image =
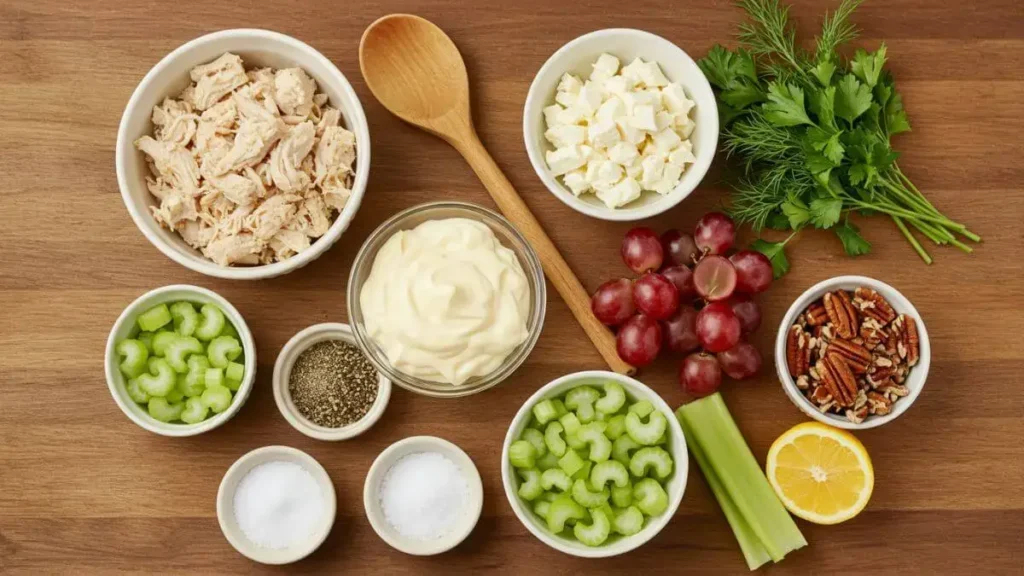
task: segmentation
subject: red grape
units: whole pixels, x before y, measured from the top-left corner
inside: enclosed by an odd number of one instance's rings
[[[703,397],[714,393],[721,384],[721,368],[717,359],[713,356],[703,352],[691,354],[684,359],[681,365],[679,376],[680,382],[685,392],[696,397]]]
[[[650,272],[640,277],[635,283],[633,291],[634,301],[638,310],[656,320],[663,320],[675,313],[679,306],[679,294],[674,284],[666,277],[658,273]]]
[[[662,331],[658,322],[649,317],[642,314],[637,314],[624,323],[617,334],[616,340],[618,356],[624,361],[636,367],[641,367],[647,365],[655,359],[660,351],[662,344]]]
[[[681,353],[689,353],[699,348],[699,342],[696,333],[696,319],[698,312],[692,306],[682,305],[674,315],[663,322],[663,332],[667,347],[674,352]]]
[[[747,334],[754,332],[760,326],[762,315],[759,305],[747,294],[735,292],[727,301],[734,313],[740,321],[741,325],[742,333]]]
[[[661,274],[671,281],[678,290],[680,300],[691,300],[695,298],[697,294],[693,280],[693,272],[689,267],[682,265],[673,265],[662,270]]]
[[[714,353],[723,352],[733,347],[739,342],[741,334],[741,323],[728,304],[721,302],[711,302],[698,313],[696,320],[696,332],[701,346],[706,350]]]
[[[726,351],[719,353],[717,357],[723,371],[733,379],[740,380],[752,377],[759,372],[762,364],[762,358],[757,348],[747,342],[739,342],[736,346]]]
[[[621,255],[626,265],[638,275],[643,273],[660,269],[664,255],[661,243],[654,231],[649,228],[637,227],[628,231],[623,240],[621,250]]]
[[[660,240],[663,247],[666,262],[671,264],[692,266],[696,261],[701,252],[697,247],[692,236],[676,229],[670,229],[661,235]]]
[[[730,261],[724,257],[715,255],[704,256],[695,268],[693,276],[694,285],[698,294],[705,299],[711,301],[723,300],[732,295],[736,286],[737,278],[736,270]]]
[[[635,314],[635,308],[633,297],[633,285],[629,279],[621,278],[622,279],[611,280],[601,285],[595,292],[592,298],[592,311],[599,321],[609,326],[617,326]]]
[[[695,245],[702,251],[709,254],[725,254],[733,245],[735,237],[735,226],[731,218],[721,212],[710,212],[702,217],[697,223],[694,234]]]
[[[737,281],[736,290],[751,294],[762,292],[769,287],[773,279],[773,271],[769,259],[762,253],[750,250],[743,250],[732,255],[729,259],[736,269]]]

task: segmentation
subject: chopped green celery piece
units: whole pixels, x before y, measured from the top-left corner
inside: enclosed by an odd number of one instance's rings
[[[212,304],[204,304],[200,311],[202,318],[195,330],[194,334],[199,340],[208,341],[212,340],[221,334],[226,323],[223,312],[216,306]]]
[[[168,402],[172,404],[180,402],[184,399],[184,394],[177,385],[171,389],[165,396],[165,398]]]
[[[608,415],[602,412],[596,410],[594,418],[593,422],[594,421],[601,422],[605,422],[609,419]]]
[[[185,396],[190,397],[200,396],[205,388],[205,376],[206,370],[210,368],[208,359],[204,356],[198,355],[192,355],[187,359],[188,372],[183,375],[184,381],[180,375],[177,383]]]
[[[648,416],[648,422],[644,423],[636,412],[627,413],[625,420],[626,433],[635,441],[640,444],[648,446],[655,445],[665,432],[667,428],[667,419],[661,412],[655,411]]]
[[[578,541],[588,546],[599,546],[607,540],[611,530],[611,522],[604,510],[594,508],[590,512],[592,523],[588,525],[578,522],[573,528],[573,532]]]
[[[200,397],[202,402],[215,413],[220,413],[224,411],[230,406],[232,399],[232,394],[230,390],[223,386],[214,386],[208,385]]]
[[[170,422],[179,419],[184,409],[184,403],[180,402],[172,404],[167,401],[165,397],[153,397],[148,401],[147,410],[150,416],[159,421],[164,422]]]
[[[557,411],[551,399],[545,399],[534,406],[532,410],[534,416],[540,425],[544,425],[557,417]]]
[[[232,389],[236,391],[238,386],[244,378],[244,365],[236,362],[230,362],[225,370],[225,377],[230,382],[236,382],[236,387]]]
[[[630,536],[636,534],[642,529],[644,522],[644,516],[640,509],[635,506],[630,506],[616,514],[612,522],[612,526],[616,533],[626,536]]]
[[[654,407],[652,403],[646,400],[645,400],[634,403],[630,406],[627,413],[634,413],[643,418],[654,412]]]
[[[562,400],[556,398],[551,401],[555,408],[558,419],[569,412]]]
[[[610,520],[614,518],[616,514],[613,508],[607,503],[596,508],[596,510],[599,510],[605,513],[606,517]],[[590,513],[592,516],[593,510],[589,510]]]
[[[628,435],[624,434],[614,441],[613,446],[612,455],[613,459],[621,463],[625,466],[629,465],[631,458],[630,452],[634,450],[638,449],[642,446],[636,442]]]
[[[225,387],[223,369],[217,368],[209,368],[205,371],[204,384],[207,387],[221,386]]]
[[[749,570],[753,571],[771,560],[771,558],[727,491],[715,471],[710,465],[700,445],[696,440],[691,429],[680,408],[676,414],[688,441],[687,447],[689,452],[697,463],[724,513],[731,528],[739,544],[748,566]]]
[[[585,479],[576,479],[572,486],[572,498],[583,507],[592,508],[605,504],[609,500],[610,494],[608,490],[603,489],[595,491],[591,491]]]
[[[680,412],[692,433],[692,439],[700,448],[734,503],[773,561],[778,562],[789,552],[807,545],[805,539],[771,487],[719,394],[716,393],[685,405]]]
[[[191,303],[186,301],[180,301],[173,304],[170,308],[170,312],[174,322],[175,332],[182,336],[192,336],[199,324],[199,314]]]
[[[149,356],[148,349],[144,343],[135,339],[126,339],[121,341],[116,345],[115,350],[117,354],[124,357],[119,366],[120,371],[126,376],[130,378],[134,378],[139,376],[147,371],[148,365],[147,361]]]
[[[608,460],[594,465],[589,478],[591,485],[598,489],[602,489],[611,480],[616,487],[623,487],[629,485],[629,473],[626,467],[620,462],[613,460]]]
[[[166,330],[162,330],[155,333],[153,337],[151,350],[154,355],[163,357],[168,346],[178,338],[181,337],[177,334]]]
[[[614,416],[607,420],[607,425],[605,430],[605,434],[609,439],[613,441],[624,434],[625,434],[625,415],[620,414]]]
[[[585,480],[589,478],[590,472],[593,465],[593,462],[586,460],[581,468],[575,473],[571,476],[573,480],[579,479],[583,479]]]
[[[533,512],[542,519],[546,519],[549,512],[551,503],[545,500],[540,500],[533,504]]]
[[[541,474],[537,469],[531,468],[532,469],[520,470],[518,471],[523,480],[520,484],[518,492],[519,496],[525,500],[532,501],[541,495],[543,491],[540,481]]]
[[[575,413],[581,423],[588,423],[594,421],[596,418],[597,414],[592,404],[583,404],[575,409]]]
[[[191,397],[186,400],[184,409],[180,415],[180,419],[187,424],[194,424],[202,421],[206,419],[208,412],[208,408],[199,397]]]
[[[151,396],[163,397],[175,387],[176,383],[176,375],[174,371],[164,358],[150,358],[148,363],[149,373],[144,373],[138,377],[139,384],[144,391]]]
[[[547,448],[545,443],[544,436],[541,432],[535,429],[529,428],[524,430],[520,437],[520,439],[528,441],[534,446],[537,457],[543,457],[547,452]]]
[[[569,434],[566,435],[566,442],[569,447],[573,449],[578,451],[582,451],[586,449],[587,443],[578,437],[578,430],[577,433]]]
[[[666,451],[659,447],[645,447],[636,451],[631,458],[629,468],[630,473],[635,477],[640,478],[644,477],[649,469],[653,469],[654,475],[657,479],[664,480],[672,473],[673,465],[673,461],[671,455]]]
[[[617,486],[612,486],[610,491],[612,504],[613,503],[616,507],[623,508],[630,506],[633,501],[633,487],[631,483],[627,482],[627,484],[621,487]]]
[[[564,456],[566,449],[566,443],[561,436],[564,430],[561,422],[549,422],[545,430],[544,437],[545,445],[549,451],[559,457]]]
[[[148,402],[151,396],[144,390],[142,388],[137,378],[134,378],[127,381],[126,390],[130,398],[137,403],[144,404]]]
[[[558,467],[558,456],[549,450],[544,456],[536,459],[536,466],[539,470],[544,471]]]
[[[222,329],[221,334],[222,335],[230,336],[236,339],[240,339],[239,335],[236,329],[231,322],[226,320]]]
[[[562,492],[568,491],[571,487],[572,481],[569,475],[563,470],[559,468],[552,468],[541,473],[540,483],[543,489],[549,491],[555,488]]]
[[[148,352],[153,352],[152,344],[154,333],[152,332],[143,331],[138,334],[135,339],[143,343],[146,347]]]
[[[625,403],[626,399],[624,390],[621,385],[613,381],[609,381],[604,384],[604,389],[605,395],[594,403],[594,407],[600,412],[606,414],[615,414]]]
[[[207,349],[207,355],[212,366],[219,368],[226,368],[229,362],[236,359],[243,352],[240,343],[235,338],[228,336],[218,336],[211,341]]]
[[[574,449],[568,449],[564,455],[559,460],[559,467],[569,475],[571,476],[580,470],[584,465],[584,461]]]
[[[546,519],[549,530],[553,533],[557,534],[563,531],[567,522],[571,519],[576,520],[581,520],[585,518],[586,514],[586,509],[573,500],[567,493],[557,498],[551,502]]]
[[[661,484],[657,480],[650,478],[644,478],[634,484],[634,492],[633,496],[636,501],[637,507],[645,514],[649,516],[654,516],[662,513],[668,508],[668,496]]]
[[[584,404],[592,404],[600,398],[600,393],[595,389],[589,386],[583,385],[570,390],[565,397],[565,406],[569,409],[575,409]]]
[[[167,305],[162,303],[147,310],[138,316],[137,321],[139,328],[143,331],[153,332],[171,322],[172,318]]]
[[[517,440],[510,445],[509,450],[509,459],[512,465],[518,468],[527,469],[534,468],[536,457],[536,450],[532,444],[525,440]]]
[[[612,442],[604,435],[605,425],[603,422],[592,422],[582,426],[576,434],[579,439],[590,445],[589,459],[594,462],[603,462],[609,459],[612,451]]]
[[[559,421],[562,425],[564,430],[567,435],[576,433],[581,425],[581,424],[577,416],[573,413],[568,413],[559,418]]]
[[[185,356],[204,353],[204,349],[202,344],[197,338],[181,336],[168,344],[165,350],[164,356],[173,369],[179,373],[187,373],[188,367]]]
[[[540,498],[540,499],[545,501],[552,502],[561,494],[559,492],[549,491],[545,491]]]

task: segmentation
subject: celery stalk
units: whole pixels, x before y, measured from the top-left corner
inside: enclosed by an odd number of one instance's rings
[[[766,550],[745,520],[719,479],[715,471],[709,464],[699,443],[694,440],[694,435],[680,409],[677,413],[677,417],[687,438],[688,449],[704,475],[726,518],[739,544],[749,569],[752,571],[771,560]]]

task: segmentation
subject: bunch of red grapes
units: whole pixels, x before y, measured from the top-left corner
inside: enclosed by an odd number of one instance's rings
[[[740,250],[727,257],[735,241],[735,226],[729,216],[713,211],[700,219],[692,236],[678,230],[669,230],[659,237],[649,228],[640,227],[630,230],[623,240],[621,253],[625,264],[640,277],[635,280],[620,278],[603,283],[592,296],[592,311],[603,324],[617,328],[617,352],[624,361],[638,368],[650,364],[664,348],[686,355],[679,372],[680,384],[687,393],[700,397],[713,393],[721,384],[722,372],[737,380],[749,378],[761,369],[762,359],[757,349],[742,338],[758,328],[761,322],[761,309],[751,296],[766,290],[773,280],[771,262],[758,251]]]

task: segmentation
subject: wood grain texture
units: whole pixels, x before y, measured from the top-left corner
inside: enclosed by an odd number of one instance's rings
[[[311,323],[346,320],[344,292],[349,268],[362,240],[391,213],[427,200],[457,199],[495,206],[458,152],[386,112],[371,96],[358,70],[357,45],[365,26],[388,12],[410,12],[432,19],[452,37],[466,59],[479,135],[588,290],[625,271],[616,254],[627,225],[597,221],[573,212],[550,195],[535,176],[522,146],[521,111],[532,76],[553,50],[582,33],[611,26],[636,27],[663,35],[697,56],[732,36],[741,14],[727,1],[631,2],[627,11],[609,0],[565,4],[535,0],[501,3],[416,0],[238,2],[185,0],[158,2],[5,0],[0,15],[0,344],[0,573],[260,573],[441,574],[498,573],[567,574],[591,570],[656,574],[746,573],[739,550],[703,479],[693,473],[679,514],[659,536],[639,551],[600,563],[567,557],[541,545],[513,516],[500,485],[498,454],[511,416],[538,386],[565,373],[604,365],[561,299],[551,294],[544,333],[527,363],[502,386],[465,400],[431,399],[396,390],[383,420],[360,439],[334,445],[307,439],[289,427],[274,407],[269,384],[273,361],[288,337]],[[1020,386],[1024,360],[1019,327],[1024,325],[1024,176],[1021,104],[1024,99],[1024,7],[1016,0],[957,2],[869,1],[856,14],[865,47],[884,39],[915,131],[898,138],[902,166],[936,205],[986,238],[974,255],[935,248],[936,264],[925,267],[890,222],[878,218],[857,221],[875,249],[857,261],[845,257],[835,236],[813,232],[800,235],[790,253],[794,269],[763,298],[764,326],[754,341],[766,355],[788,304],[810,284],[835,275],[859,272],[899,288],[918,308],[933,340],[933,365],[927,387],[911,411],[892,424],[859,434],[873,456],[878,484],[869,508],[855,520],[832,528],[799,523],[811,545],[772,569],[770,573],[1020,573],[1024,557],[1024,394]],[[290,275],[257,283],[222,281],[192,273],[165,258],[136,230],[118,195],[113,166],[114,135],[123,105],[147,69],[178,45],[203,33],[230,27],[266,27],[298,37],[325,53],[350,78],[366,109],[373,141],[372,176],[361,210],[341,241],[318,261]],[[224,294],[245,316],[258,344],[260,364],[254,393],[237,418],[215,431],[189,440],[164,438],[140,430],[121,414],[106,390],[101,359],[108,329],[126,304],[147,289],[176,282],[199,284]],[[440,558],[414,558],[393,551],[375,536],[361,511],[362,482],[371,462],[388,444],[412,434],[435,434],[461,445],[479,465],[485,489],[484,517],[467,542]],[[320,551],[286,570],[255,566],[234,552],[219,532],[213,502],[222,473],[243,452],[269,443],[304,449],[325,465],[337,487],[339,514],[334,530]],[[724,386],[724,395],[759,460],[777,435],[803,419],[768,370],[758,381]],[[722,174],[716,167],[693,197],[649,225],[687,227],[724,197]],[[640,376],[675,406],[686,400],[674,382],[677,363],[665,360]],[[799,0],[792,9],[804,32],[812,34],[827,3]]]

